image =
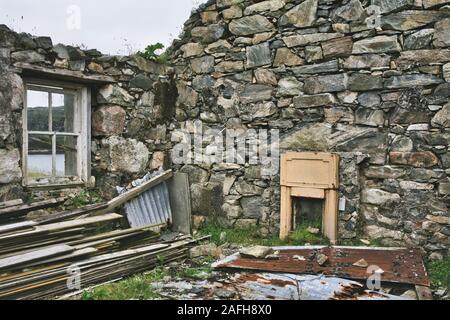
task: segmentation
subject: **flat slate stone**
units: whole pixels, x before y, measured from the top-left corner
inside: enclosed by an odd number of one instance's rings
[[[329,106],[334,104],[337,102],[335,96],[329,93],[323,93],[325,94],[311,95],[300,95],[302,96],[295,97],[293,101],[296,108],[311,108],[325,106]]]
[[[442,79],[433,75],[423,74],[407,74],[409,75],[395,76],[391,77],[385,80],[385,88],[391,89],[400,88],[406,88],[418,86],[426,86],[438,84],[442,83],[443,81]]]
[[[402,50],[398,40],[397,36],[376,36],[376,37],[364,39],[359,41],[355,42],[353,46],[353,54],[376,53],[380,53],[399,52]]]
[[[242,103],[249,103],[262,101],[267,100],[271,100],[273,91],[273,87],[265,85],[261,85],[255,84],[257,85],[247,85],[244,90],[240,95],[240,99]]]
[[[433,7],[450,3],[450,0],[423,0],[423,5],[425,9],[427,9]]]
[[[415,2],[415,0],[394,0],[396,1],[390,0],[372,0],[372,4],[376,6],[380,7],[381,11],[382,14],[389,13],[393,11],[397,11],[399,10],[408,8],[413,6]]]
[[[314,74],[323,73],[327,73],[338,72],[339,70],[339,66],[337,60],[333,60],[331,61],[317,64],[300,66],[298,67],[292,68],[292,72],[296,75]]]
[[[380,76],[374,76],[370,74],[360,73],[354,73],[349,76],[348,89],[352,91],[366,91],[382,89],[383,87],[383,78]]]
[[[272,63],[271,54],[270,48],[268,43],[264,43],[258,45],[247,47],[246,56],[247,54],[247,67],[250,68],[266,65]]]
[[[275,11],[279,10],[285,6],[286,4],[284,0],[266,0],[268,1],[264,1],[257,3],[256,3],[245,8],[244,14],[247,15],[251,15],[257,13],[271,11]]]
[[[341,38],[338,38],[334,39],[324,42],[321,44],[323,52],[324,57],[328,58],[333,57],[344,57],[352,54],[353,45],[353,41],[352,37],[345,37]]]
[[[405,38],[404,46],[405,50],[412,50],[425,49],[430,46],[430,44],[433,39],[434,34],[435,30],[433,29],[422,29],[412,34]]]
[[[215,24],[211,25],[209,25],[205,27],[196,27],[191,30],[191,35],[194,40],[199,42],[206,43],[210,43],[214,42],[218,40],[224,35],[225,29],[223,25]]]
[[[304,60],[295,54],[288,48],[281,48],[277,50],[277,51],[273,65],[276,67],[281,65],[292,66],[302,65],[306,62]]]
[[[400,57],[396,61],[398,66],[404,69],[408,68],[413,65],[415,66],[419,65],[427,65],[431,63],[443,63],[450,62],[450,49],[428,49],[426,50],[417,50],[405,51],[401,52]]]
[[[304,92],[308,94],[315,94],[329,92],[336,92],[345,91],[347,88],[348,76],[345,74],[333,74],[335,75],[318,76],[305,79]]]
[[[449,14],[441,11],[410,10],[401,12],[388,15],[382,17],[381,22],[383,28],[401,31],[406,31],[416,29],[422,27],[449,17]]]
[[[281,26],[289,25],[293,25],[297,27],[307,27],[312,26],[316,19],[317,12],[318,6],[318,0],[307,0],[296,6],[290,10],[280,18],[280,22],[279,22]]]
[[[235,35],[241,36],[250,35],[270,31],[274,29],[274,25],[265,17],[260,15],[255,15],[253,16],[249,16],[233,20],[229,25],[229,31]]]
[[[332,39],[338,38],[344,36],[340,33],[315,33],[315,34],[293,35],[295,36],[284,37],[283,40],[288,47],[306,46],[307,45],[315,43],[318,43]]]
[[[437,47],[446,47],[450,46],[450,19],[445,19],[436,23],[435,28],[435,40],[433,44]]]
[[[353,56],[348,57],[344,62],[342,66],[346,69],[356,70],[359,69],[367,69],[374,68],[389,67],[390,65],[391,58],[389,55],[381,54],[382,55],[374,54],[365,54],[367,55]]]

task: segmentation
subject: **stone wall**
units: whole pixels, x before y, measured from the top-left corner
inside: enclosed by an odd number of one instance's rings
[[[449,163],[450,29],[450,1],[414,0],[397,1],[377,0],[371,1],[281,0],[260,1],[238,0],[210,1],[198,9],[186,23],[181,39],[175,42],[171,50],[174,67],[183,93],[178,100],[179,124],[199,118],[214,128],[276,128],[282,131],[281,147],[282,151],[322,151],[335,152],[341,155],[341,178],[340,197],[345,199],[345,210],[340,212],[339,233],[341,240],[367,237],[379,240],[385,244],[422,246],[430,251],[446,252],[449,246]],[[279,177],[261,178],[257,166],[229,166],[214,165],[208,168],[188,166],[182,169],[195,175],[194,188],[197,192],[193,195],[198,203],[197,213],[205,213],[202,205],[212,198],[210,205],[221,199],[224,205],[213,212],[238,225],[258,224],[263,232],[278,232],[279,210]],[[378,20],[369,9],[370,4],[377,5],[382,15]],[[224,185],[224,195],[210,197]]]
[[[161,165],[189,173],[194,214],[211,218],[238,228],[257,224],[262,235],[278,234],[280,194],[279,176],[263,177],[259,165],[213,164],[172,165],[169,157],[180,129],[193,133],[195,120],[201,119],[205,129],[280,129],[282,151],[320,151],[335,152],[341,155],[341,176],[340,197],[345,200],[345,208],[339,214],[339,236],[342,241],[369,238],[390,245],[421,246],[429,252],[447,253],[450,242],[450,214],[448,209],[450,188],[449,118],[450,102],[450,0],[372,0],[382,13],[381,20],[373,17],[369,1],[309,0],[302,1],[288,0],[252,1],[247,0],[218,0],[208,2],[192,13],[180,37],[170,48],[171,66],[162,66],[138,57],[104,56],[100,52],[52,44],[50,39],[11,32],[4,27],[0,28],[1,104],[0,151],[0,163],[12,163],[0,168],[0,199],[8,198],[8,192],[20,193],[21,133],[21,80],[14,72],[13,63],[20,61],[114,76],[118,82],[94,91],[92,157],[97,186],[109,197],[114,196],[114,187]]]
[[[162,146],[161,141],[166,141],[165,136],[164,122],[170,118],[163,110],[170,99],[165,99],[168,87],[175,87],[166,74],[165,66],[148,61],[138,55],[126,57],[104,55],[96,50],[85,50],[60,44],[54,45],[49,37],[36,37],[25,33],[18,34],[10,30],[5,26],[0,26],[0,164],[0,201],[21,197],[25,198],[29,192],[22,187],[22,118],[24,86],[17,63],[23,62],[58,70],[82,71],[85,75],[105,75],[113,77],[117,83],[108,85],[92,87],[92,174],[96,179],[96,184],[107,199],[115,196],[115,186],[126,185],[130,180],[141,176],[153,168],[159,168],[165,159],[162,152],[171,146]]]

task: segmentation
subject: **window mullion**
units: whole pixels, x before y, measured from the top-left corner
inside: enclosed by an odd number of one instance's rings
[[[52,177],[55,178],[56,178],[56,143],[56,132],[54,132],[52,138]]]
[[[52,93],[49,92],[48,95],[49,114],[49,122],[48,127],[50,132],[54,131],[53,130],[53,126],[52,111]]]

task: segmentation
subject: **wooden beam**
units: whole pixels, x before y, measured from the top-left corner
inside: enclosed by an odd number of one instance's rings
[[[100,85],[116,83],[117,82],[113,77],[104,75],[97,74],[93,75],[87,75],[82,72],[78,71],[73,71],[65,69],[60,69],[44,67],[22,62],[19,62],[14,64],[15,67],[19,68],[24,76],[37,76],[40,78],[44,77],[57,80],[73,82],[77,83],[94,84]]]

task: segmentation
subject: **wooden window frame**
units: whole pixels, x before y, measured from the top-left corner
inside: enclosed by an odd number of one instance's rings
[[[91,91],[89,87],[80,84],[32,78],[24,78],[24,84],[25,88],[24,93],[23,124],[23,159],[22,163],[23,179],[23,186],[31,188],[36,187],[47,187],[86,186],[91,185]],[[45,92],[42,87],[50,87],[47,92],[56,93],[73,92],[75,95],[74,119],[75,125],[73,133],[59,132],[51,131],[51,127],[47,132],[28,131],[28,111],[27,94],[29,89],[34,87]],[[30,179],[28,175],[28,142],[30,134],[39,135],[52,136],[52,176],[47,178],[50,183],[43,183]],[[56,144],[55,140],[57,136],[67,136],[77,137],[77,175],[72,182],[68,177],[57,177],[55,170]],[[49,124],[52,121],[50,112]],[[58,88],[64,89],[58,92]],[[51,108],[51,103],[48,107]]]

